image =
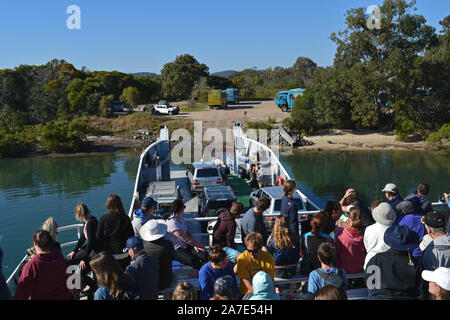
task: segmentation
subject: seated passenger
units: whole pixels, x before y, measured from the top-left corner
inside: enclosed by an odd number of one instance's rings
[[[191,266],[196,270],[200,270],[204,263],[208,262],[208,254],[204,246],[197,242],[193,237],[183,217],[185,206],[182,200],[176,198],[172,205],[172,213],[166,221],[169,233],[173,234],[172,240],[177,256],[177,260],[186,265]]]
[[[232,288],[234,296],[238,296],[239,290],[238,292],[237,283],[233,270],[233,266],[229,262],[227,257],[226,252],[217,245],[212,245],[210,249],[211,249],[209,256],[209,262],[203,265],[199,272],[200,294],[200,300],[208,300],[213,297],[214,291],[214,284],[216,280],[221,277],[229,275],[233,278],[233,284]]]
[[[153,214],[154,211],[156,207],[157,203],[153,198],[149,197],[145,197],[142,202],[141,204],[141,208],[135,211],[133,214],[132,224],[134,232],[136,236],[139,236],[139,231],[142,226],[151,219],[155,219],[159,217]]]
[[[90,260],[90,266],[97,278],[98,288],[94,295],[94,300],[136,300],[140,299],[140,293],[137,289],[133,281],[121,268],[120,264],[116,261],[111,253],[104,251],[102,251]]]
[[[33,243],[36,254],[27,262],[22,271],[14,296],[14,300],[70,300],[70,293],[67,284],[67,264],[60,250],[56,249],[55,242],[48,231],[40,230],[33,235]]]
[[[261,234],[252,231],[245,239],[245,244],[247,249],[238,257],[236,266],[235,267],[235,271],[240,279],[240,296],[245,300],[249,298],[253,295],[252,278],[259,271],[265,271],[274,281],[275,271],[275,265],[273,256],[269,253],[262,250],[263,246],[263,240]]]

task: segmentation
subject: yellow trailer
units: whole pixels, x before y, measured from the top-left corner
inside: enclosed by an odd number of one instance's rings
[[[208,104],[209,108],[212,108],[217,109],[223,107],[223,108],[227,107],[227,96],[226,92],[222,92],[221,90],[211,90],[208,94]]]

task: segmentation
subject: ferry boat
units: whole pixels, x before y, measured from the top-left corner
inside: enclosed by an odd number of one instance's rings
[[[170,146],[169,131],[166,126],[160,129],[160,135],[157,141],[152,144],[143,151],[140,157],[132,199],[128,212],[129,218],[133,219],[133,213],[145,196],[152,192],[149,187],[157,181],[175,181],[177,193],[183,200],[186,206],[184,213],[185,220],[189,225],[191,231],[196,239],[207,246],[211,237],[211,230],[205,233],[201,233],[201,221],[214,221],[218,217],[198,217],[198,197],[192,194],[187,179],[186,170],[171,170]],[[234,122],[233,127],[234,146],[231,151],[226,149],[223,161],[230,169],[231,173],[226,183],[236,191],[238,199],[248,208],[250,193],[256,189],[250,188],[249,181],[241,177],[242,172],[250,169],[252,163],[260,163],[265,175],[267,186],[277,186],[279,181],[291,179],[291,177],[283,166],[274,152],[267,146],[247,136],[240,125]],[[159,299],[168,299],[175,286],[182,281],[190,281],[198,290],[199,286],[198,278],[189,278],[192,268],[181,264],[174,260],[172,266],[176,279],[170,288],[160,292]],[[301,282],[307,281],[308,277],[298,277],[291,279],[275,279],[275,285],[283,287],[285,296],[289,299],[294,299],[300,297],[293,294]],[[302,208],[298,213],[303,219],[320,211],[318,206],[299,190],[296,190],[303,204]],[[26,254],[7,280],[7,285],[12,289],[18,282],[23,265],[27,262]],[[347,290],[349,300],[367,299],[367,289]],[[74,224],[57,228],[59,233],[76,229],[78,238],[82,235],[82,224]],[[236,243],[242,243],[239,225],[241,221],[238,217],[237,222],[238,226],[235,239]],[[61,248],[76,246],[77,238],[73,241],[61,244]],[[364,278],[364,273],[347,275],[347,279]],[[266,218],[278,216],[280,212],[271,214],[263,213]],[[433,203],[434,206],[441,203]]]

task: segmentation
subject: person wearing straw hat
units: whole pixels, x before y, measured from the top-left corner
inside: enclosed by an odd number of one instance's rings
[[[374,270],[379,273],[379,283],[375,283],[375,287],[371,293],[371,299],[376,300],[410,300],[423,299],[427,296],[425,283],[421,277],[422,268],[420,264],[411,258],[411,253],[419,244],[419,238],[417,234],[406,226],[393,225],[384,232],[384,242],[390,247],[389,251],[378,253],[370,259],[367,265],[367,270]]]
[[[176,255],[174,247],[170,240],[166,239],[167,233],[167,226],[164,220],[158,219],[152,219],[143,225],[139,232],[139,234],[143,241],[144,251],[150,256],[157,260],[159,266],[158,289],[160,291],[169,287],[173,281],[172,266],[172,260],[175,260]]]
[[[429,282],[429,292],[433,297],[434,300],[450,300],[450,268],[440,267],[433,271],[424,270],[422,273],[422,278]]]

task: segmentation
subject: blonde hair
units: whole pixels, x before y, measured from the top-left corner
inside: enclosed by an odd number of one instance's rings
[[[183,281],[176,286],[172,295],[172,300],[197,300],[197,293],[194,286],[189,282],[187,281]]]
[[[80,202],[77,205],[75,208],[75,216],[78,221],[85,222],[90,214],[90,212],[88,208],[85,204]]]
[[[284,196],[288,196],[294,192],[296,188],[296,184],[295,180],[291,179],[288,179],[284,184],[283,190],[283,194]]]
[[[275,245],[275,249],[295,248],[295,244],[299,238],[296,238],[295,233],[291,229],[289,225],[289,219],[287,215],[282,215],[277,217],[275,221],[272,233]]]
[[[51,217],[50,217],[43,223],[42,228],[42,230],[48,231],[54,241],[57,241],[57,230],[58,226],[55,220]]]

